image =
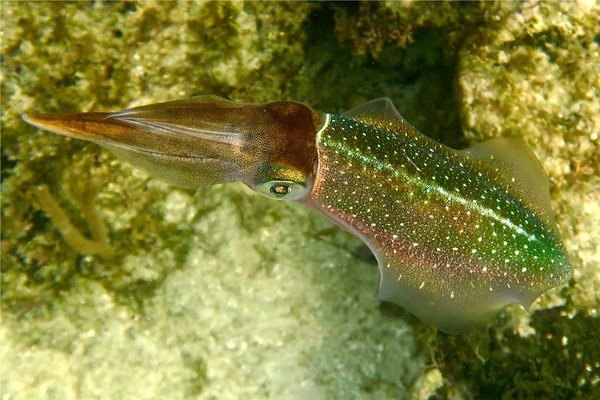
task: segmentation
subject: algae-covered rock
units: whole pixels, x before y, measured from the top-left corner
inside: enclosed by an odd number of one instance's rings
[[[600,275],[600,113],[600,50],[598,39],[600,32],[600,7],[594,2],[561,3],[529,2],[521,4],[500,3],[488,10],[485,26],[479,29],[473,40],[460,50],[459,82],[463,99],[463,128],[468,138],[477,141],[502,135],[523,138],[534,151],[550,176],[552,199],[558,225],[574,266],[574,276],[568,287],[554,289],[536,301],[529,314],[510,307],[486,335],[475,339],[441,337],[437,354],[447,385],[441,392],[448,396],[453,387],[462,387],[475,398],[597,398],[600,394]]]
[[[302,66],[307,33],[304,23],[319,5],[309,3],[156,2],[88,3],[3,3],[3,58],[2,309],[2,396],[18,398],[327,398],[342,390],[350,398],[360,396],[365,379],[379,391],[399,394],[419,373],[425,359],[401,318],[380,314],[371,293],[377,274],[373,261],[357,239],[340,231],[321,217],[295,204],[271,202],[236,184],[190,191],[178,190],[149,178],[96,147],[36,130],[19,119],[23,111],[111,110],[200,94],[217,94],[241,101],[261,102],[287,98],[286,88]],[[388,348],[410,359],[400,375],[378,375],[398,361],[393,357],[377,358]],[[367,326],[371,339],[366,341],[362,331]],[[379,337],[389,337],[383,348]]]
[[[599,302],[600,237],[599,114],[598,36],[600,11],[593,3],[446,3],[156,2],[31,3],[5,2],[2,6],[2,319],[0,349],[3,364],[2,397],[21,399],[134,398],[253,398],[370,399],[447,397],[466,398],[593,397],[600,385]],[[371,297],[377,277],[376,262],[360,241],[299,204],[266,200],[237,183],[192,191],[176,189],[150,178],[97,147],[37,130],[21,121],[21,112],[105,111],[197,95],[214,93],[237,101],[258,102],[286,99],[303,101],[322,111],[339,112],[376,97],[390,96],[404,115],[424,132],[451,144],[465,144],[501,135],[521,137],[533,148],[551,177],[553,207],[575,269],[573,282],[542,297],[529,313],[511,306],[488,326],[467,337],[441,335],[390,304],[379,304]]]

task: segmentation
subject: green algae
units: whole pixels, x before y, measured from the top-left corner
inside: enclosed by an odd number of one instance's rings
[[[597,397],[600,378],[598,374],[600,349],[597,333],[600,328],[600,319],[575,310],[572,305],[542,309],[533,313],[528,324],[528,332],[505,329],[507,317],[501,319],[484,335],[477,337],[438,337],[434,357],[444,376],[445,386],[437,390],[440,397],[450,397],[453,392],[461,391],[473,398],[523,399],[534,398],[573,398],[592,399]]]
[[[600,390],[600,343],[596,334],[599,328],[598,253],[600,225],[600,183],[599,158],[600,100],[596,88],[600,78],[595,66],[600,62],[598,45],[600,10],[596,4],[581,2],[577,3],[526,3],[515,7],[509,3],[499,3],[489,10],[484,28],[479,29],[478,40],[482,45],[462,49],[460,54],[461,72],[459,82],[463,95],[463,125],[467,137],[477,141],[501,135],[521,137],[534,149],[551,178],[553,203],[559,227],[574,264],[574,277],[568,288],[556,289],[539,299],[529,314],[508,309],[485,337],[468,339],[439,336],[438,353],[446,385],[437,392],[442,396],[449,396],[453,387],[460,387],[473,398],[596,398]],[[453,359],[446,354],[461,354],[460,358]]]
[[[2,394],[25,398],[241,398],[453,398],[571,396],[591,399],[599,390],[598,312],[600,191],[598,141],[600,106],[598,95],[598,6],[588,3],[538,3],[454,4],[396,3],[360,4],[189,2],[2,3],[2,322],[0,346],[3,361]],[[551,175],[553,207],[576,271],[572,283],[541,298],[529,314],[512,306],[486,329],[466,338],[441,335],[390,305],[378,305],[371,297],[376,278],[376,265],[361,242],[299,205],[265,200],[236,184],[184,192],[154,181],[96,147],[37,131],[19,119],[24,111],[60,112],[115,109],[195,95],[216,94],[242,101],[301,100],[322,111],[342,111],[371,98],[390,95],[410,121],[448,143],[463,143],[501,135],[525,137]],[[44,184],[82,235],[93,239],[91,223],[82,210],[82,194],[96,185],[94,204],[116,255],[110,260],[82,255],[66,243],[31,191]]]
[[[334,31],[340,44],[351,49],[354,55],[369,55],[375,59],[386,58],[390,56],[384,51],[389,47],[406,48],[416,43],[421,32],[432,31],[441,36],[445,36],[445,40],[448,45],[443,51],[449,54],[455,52],[464,34],[482,22],[486,7],[476,2],[457,4],[448,1],[438,2],[434,4],[430,2],[403,2],[389,1],[384,4],[369,2],[360,2],[349,4],[338,3],[333,6],[335,25]],[[429,58],[433,53],[421,52],[420,57]],[[398,58],[396,53],[394,58],[396,63],[404,61],[402,57]],[[411,66],[416,70],[424,66],[415,64]]]
[[[412,8],[395,1],[384,7],[376,3],[343,3],[330,3],[315,12],[307,23],[308,41],[302,67],[288,87],[288,91],[295,99],[309,103],[314,109],[340,113],[373,99],[384,96],[390,97],[402,115],[416,127],[430,136],[454,146],[466,146],[460,127],[457,98],[451,95],[455,86],[458,45],[464,37],[483,17],[483,13],[475,3],[466,6],[468,13],[460,13],[460,7],[444,3],[443,10],[453,12],[441,12],[438,3],[416,2]],[[315,95],[315,78],[318,82],[320,91]],[[405,32],[406,39],[397,38],[400,32]],[[332,25],[336,36],[331,34]]]

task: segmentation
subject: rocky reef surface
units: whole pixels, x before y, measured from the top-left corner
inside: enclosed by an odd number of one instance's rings
[[[382,2],[378,3],[184,2],[2,3],[2,321],[0,339],[2,397],[18,399],[145,398],[253,399],[530,398],[595,398],[600,396],[600,181],[599,6],[594,2],[547,3],[483,3]],[[375,302],[372,296],[377,277],[376,262],[362,242],[299,204],[266,200],[238,183],[183,191],[153,180],[98,147],[37,130],[21,121],[21,112],[104,111],[198,95],[215,94],[238,101],[259,102],[287,99],[302,101],[321,111],[341,112],[373,98],[389,96],[407,120],[432,137],[459,148],[496,136],[521,137],[531,146],[550,176],[553,208],[574,267],[573,281],[540,297],[529,313],[517,306],[507,308],[485,328],[466,336],[448,336],[428,327],[393,305]]]

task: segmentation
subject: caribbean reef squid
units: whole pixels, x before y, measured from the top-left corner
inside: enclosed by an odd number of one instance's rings
[[[423,135],[402,118],[388,98],[370,101],[341,115],[318,112],[299,102],[284,101],[261,104],[239,104],[214,96],[199,97],[137,107],[114,113],[24,114],[25,121],[45,130],[96,143],[153,176],[179,187],[194,188],[203,185],[240,181],[264,196],[279,200],[296,200],[315,209],[362,239],[376,256],[380,273],[377,298],[398,304],[422,320],[446,332],[458,333],[483,321],[510,303],[518,303],[527,308],[543,293],[568,281],[572,272],[566,249],[562,243],[550,206],[549,181],[534,153],[520,140],[504,138],[491,140],[461,151],[449,148]]]

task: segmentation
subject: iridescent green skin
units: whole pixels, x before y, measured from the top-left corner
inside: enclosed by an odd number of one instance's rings
[[[514,301],[527,307],[542,293],[567,281],[571,274],[570,264],[553,219],[548,192],[548,179],[534,155],[524,144],[506,139],[496,139],[463,151],[452,150],[420,134],[399,115],[389,99],[378,99],[364,104],[341,116],[319,113],[300,103],[286,101],[261,104],[239,104],[212,95],[142,106],[114,113],[38,114],[32,113],[22,116],[27,122],[46,130],[79,139],[95,142],[154,176],[176,186],[193,188],[204,185],[240,180],[265,197],[281,200],[297,200],[313,207],[359,236],[368,244],[378,259],[380,272],[378,298],[399,304],[423,320],[447,332],[459,332]]]
[[[534,213],[510,186],[511,177],[502,175],[484,161],[446,147],[426,137],[402,121],[389,122],[387,129],[345,117],[330,115],[318,137],[319,166],[314,186],[310,194],[310,204],[358,235],[369,245],[379,261],[381,275],[380,279],[379,298],[400,304],[413,314],[445,331],[458,332],[509,303],[518,302],[527,307],[542,293],[567,281],[571,273],[567,254],[552,219]]]

